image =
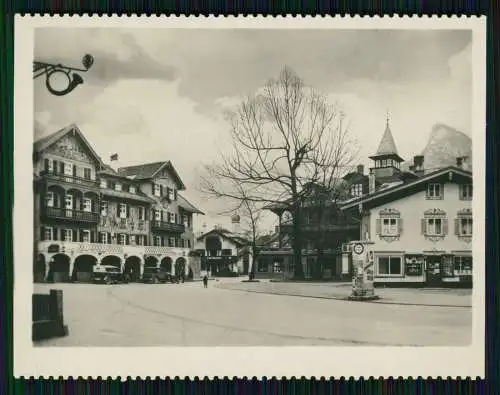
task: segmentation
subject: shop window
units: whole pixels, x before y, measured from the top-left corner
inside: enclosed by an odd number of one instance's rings
[[[427,199],[442,199],[443,197],[443,185],[438,183],[431,183],[427,185],[427,193],[426,195]]]
[[[455,256],[454,261],[454,269],[455,275],[459,276],[468,275],[472,275],[472,257],[470,256]]]
[[[381,256],[377,258],[377,276],[402,276],[402,261],[401,257],[397,256]]]
[[[442,276],[445,277],[454,277],[454,270],[453,257],[448,255],[444,255],[442,259]]]
[[[413,256],[407,255],[405,258],[405,275],[408,276],[422,276],[423,274],[423,256]]]
[[[460,200],[472,200],[473,192],[473,188],[472,184],[463,184],[459,186],[459,194]]]

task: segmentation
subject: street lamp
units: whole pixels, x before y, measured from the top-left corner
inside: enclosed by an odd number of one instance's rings
[[[52,94],[58,96],[63,96],[73,91],[76,87],[84,82],[82,77],[76,73],[70,73],[73,71],[87,72],[93,64],[94,60],[93,56],[87,53],[82,59],[82,64],[84,69],[70,67],[59,64],[54,64],[35,61],[33,63],[33,74],[34,72],[33,80],[43,75],[46,75],[46,86],[48,91]],[[67,80],[67,84],[66,88],[59,90],[55,89],[51,84],[51,79],[58,76],[64,76]]]

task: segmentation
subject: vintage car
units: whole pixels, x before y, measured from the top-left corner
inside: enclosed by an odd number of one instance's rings
[[[119,267],[108,265],[98,265],[94,267],[92,278],[93,283],[99,283],[112,284],[123,283],[127,282],[125,276],[123,276]]]
[[[142,278],[142,282],[147,283],[157,284],[162,283],[179,283],[178,279],[174,277],[171,273],[166,271],[162,268],[150,267],[145,267]]]

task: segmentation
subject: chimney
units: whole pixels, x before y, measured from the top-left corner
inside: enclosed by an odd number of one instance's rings
[[[417,174],[422,174],[424,171],[424,156],[422,155],[416,155],[415,157],[414,155],[413,171]]]
[[[376,184],[376,179],[375,175],[373,171],[371,171],[368,177],[369,177],[369,193],[371,193],[375,192]]]
[[[457,157],[456,160],[456,166],[460,168],[464,167],[463,166],[463,159],[465,158],[461,157]]]
[[[364,165],[361,164],[357,166],[357,173],[361,174],[362,176],[364,173]]]

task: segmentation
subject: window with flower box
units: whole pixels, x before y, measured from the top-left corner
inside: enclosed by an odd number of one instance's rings
[[[424,211],[424,218],[421,219],[421,234],[426,238],[432,241],[437,241],[443,239],[448,233],[448,220],[444,211],[440,209],[432,209]]]
[[[457,237],[466,241],[472,241],[473,223],[472,210],[467,208],[459,211],[458,210],[457,217],[455,220],[455,233]]]
[[[379,214],[379,218],[376,219],[376,232],[380,238],[387,241],[398,240],[401,235],[403,231],[403,221],[399,211],[394,209],[387,208],[380,211]]]

